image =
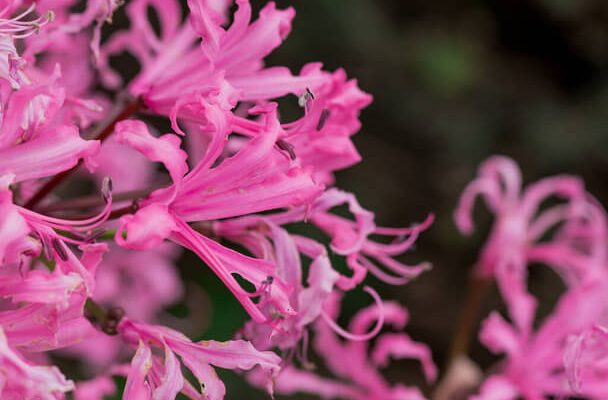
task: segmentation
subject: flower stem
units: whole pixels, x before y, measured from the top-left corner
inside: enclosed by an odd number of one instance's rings
[[[120,111],[105,124],[103,124],[96,134],[93,135],[93,138],[102,142],[109,137],[114,130],[115,126],[118,122],[127,118],[136,113],[140,108],[142,104],[142,100],[138,98],[124,104]],[[30,209],[32,209],[61,183],[75,171],[82,164],[81,160],[76,166],[68,170],[62,172],[56,175],[42,186],[26,203],[24,207]]]
[[[104,308],[90,298],[88,298],[85,303],[85,312],[88,318],[92,319],[96,322],[100,322],[105,320],[107,316],[106,317],[106,312]]]
[[[467,354],[469,350],[472,335],[478,318],[481,302],[491,287],[493,281],[487,278],[481,277],[473,271],[470,276],[466,298],[459,318],[455,334],[452,340],[448,364],[458,356]]]
[[[120,208],[113,210],[112,210],[107,219],[108,220],[112,220],[117,219],[122,216],[128,214],[132,214],[136,212],[139,208],[138,203],[137,205],[137,200],[134,200],[130,205]]]
[[[79,210],[103,206],[105,203],[103,199],[101,199],[99,195],[92,195],[90,196],[78,197],[78,198],[62,200],[51,204],[40,207],[40,212],[53,212],[75,210]],[[112,193],[112,199],[114,203],[117,203],[130,200],[135,200],[147,197],[152,192],[164,186],[160,184],[158,185],[153,185],[147,188],[116,193]]]

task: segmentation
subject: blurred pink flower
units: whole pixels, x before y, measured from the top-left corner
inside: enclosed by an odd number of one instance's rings
[[[571,396],[577,393],[569,387],[564,367],[565,345],[569,339],[591,329],[606,314],[608,275],[606,253],[607,230],[605,213],[585,190],[580,179],[566,176],[547,178],[529,186],[522,192],[520,171],[513,161],[504,157],[493,157],[480,166],[479,176],[465,189],[455,216],[458,227],[465,233],[470,234],[473,228],[471,214],[475,197],[480,194],[496,217],[490,236],[483,249],[474,273],[486,278],[495,278],[502,295],[506,302],[512,323],[507,322],[495,311],[483,323],[479,338],[493,353],[504,353],[506,358],[499,371],[484,383],[476,399],[514,399],[520,395],[530,399],[542,399],[549,395],[558,396]],[[554,269],[567,285],[552,313],[541,322],[537,329],[534,324],[536,300],[527,289],[528,267],[532,262],[544,264]],[[541,208],[541,204],[553,195],[565,199],[566,203]],[[593,395],[592,391],[583,394]]]
[[[72,390],[74,386],[73,382],[66,379],[56,367],[40,366],[34,365],[27,361],[19,354],[9,347],[6,337],[0,328],[0,390],[3,399],[10,400],[33,399],[50,400],[54,400],[63,398],[63,394]]]

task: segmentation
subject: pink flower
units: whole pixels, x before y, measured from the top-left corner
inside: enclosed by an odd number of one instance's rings
[[[224,79],[240,93],[239,100],[253,100],[275,98],[289,93],[300,94],[307,87],[315,87],[315,81],[308,78],[294,77],[285,67],[262,68],[262,59],[281,43],[289,31],[294,13],[292,9],[276,10],[273,3],[269,3],[260,13],[260,18],[251,24],[251,7],[247,0],[238,0],[239,8],[230,27],[226,31],[221,25],[225,18],[215,10],[213,2],[198,0],[189,1],[190,15],[190,24],[179,25],[181,17],[178,3],[173,1],[156,2],[139,0],[131,3],[127,8],[133,26],[129,32],[115,34],[102,50],[102,61],[112,54],[126,49],[134,54],[142,64],[142,72],[130,85],[131,93],[136,96],[142,95],[147,105],[157,112],[167,115],[178,104],[184,104],[179,99],[221,88],[223,84],[219,83],[209,88],[209,84]],[[162,28],[160,38],[155,34],[146,18],[145,8],[148,4],[153,5],[159,16]],[[108,84],[117,85],[118,77],[106,66],[103,70]],[[204,38],[201,46],[196,46],[198,37]],[[174,59],[180,59],[184,62],[174,63]]]
[[[501,369],[484,383],[476,399],[513,399],[520,395],[530,399],[541,399],[547,396],[569,396],[577,394],[568,387],[563,361],[568,353],[564,351],[564,345],[571,338],[586,332],[606,313],[608,276],[605,244],[607,232],[605,213],[585,190],[581,182],[574,177],[561,177],[547,178],[531,185],[522,192],[520,171],[512,160],[502,157],[494,157],[482,164],[478,177],[465,190],[455,216],[458,227],[465,233],[472,233],[471,211],[475,197],[480,193],[497,217],[475,272],[484,277],[494,277],[507,304],[511,324],[495,311],[484,321],[479,338],[493,353],[504,353],[506,357]],[[533,325],[537,300],[527,290],[527,268],[531,262],[543,263],[555,269],[566,285],[566,289],[552,313],[535,329]],[[566,199],[566,203],[541,209],[541,203],[553,195]],[[584,395],[594,395],[592,389]]]
[[[605,215],[594,203],[585,191],[581,181],[575,177],[563,176],[544,179],[530,186],[522,193],[520,172],[513,160],[503,157],[494,157],[483,163],[479,170],[479,177],[466,187],[455,214],[456,224],[463,233],[470,234],[473,230],[471,215],[475,198],[479,195],[483,197],[491,211],[497,216],[489,238],[482,251],[476,272],[484,277],[495,277],[519,329],[524,333],[531,328],[535,305],[535,300],[526,292],[527,265],[531,262],[545,263],[553,267],[568,284],[574,284],[582,279],[605,274],[606,251],[603,244],[606,237]],[[553,195],[565,199],[567,203],[540,210],[541,203]],[[556,226],[561,227],[551,242],[540,241],[544,234]],[[583,238],[587,244],[582,247],[576,243]]]
[[[3,399],[10,400],[33,399],[49,400],[62,399],[64,393],[71,391],[74,387],[73,382],[66,379],[56,367],[38,366],[32,364],[27,361],[20,355],[9,347],[6,337],[0,328],[0,391]]]
[[[314,348],[323,359],[326,366],[338,379],[323,378],[310,371],[299,370],[289,366],[283,370],[276,381],[276,391],[284,395],[299,392],[309,393],[326,398],[373,399],[383,400],[398,399],[425,399],[418,389],[406,387],[400,384],[392,386],[380,375],[377,369],[387,364],[390,358],[412,358],[420,361],[427,381],[432,382],[436,379],[437,373],[428,348],[424,345],[414,341],[404,333],[386,333],[379,336],[375,345],[371,350],[371,357],[368,353],[370,349],[366,341],[351,341],[341,342],[331,326],[324,319],[320,319],[314,324],[315,330]],[[383,303],[382,310],[377,306],[372,306],[362,310],[351,320],[350,329],[354,334],[361,334],[383,314],[384,321],[401,330],[407,322],[408,316],[406,310],[394,303]],[[325,311],[332,318],[336,318],[340,302],[339,296],[334,294],[329,301],[325,303]],[[251,378],[255,383],[259,379],[254,373]]]
[[[425,262],[411,266],[398,261],[394,258],[410,249],[417,239],[420,233],[428,228],[433,221],[432,214],[423,223],[407,228],[392,228],[376,226],[373,213],[361,207],[354,195],[333,188],[324,192],[311,206],[273,215],[269,218],[281,225],[295,222],[306,218],[324,232],[331,238],[330,246],[336,253],[347,257],[347,264],[354,271],[351,277],[341,276],[337,283],[342,290],[350,290],[362,282],[368,271],[377,278],[389,284],[405,284],[423,272],[431,268],[430,264]],[[354,217],[354,221],[331,213],[331,208],[346,204]],[[392,242],[385,244],[371,240],[372,235],[391,237],[395,238]],[[387,272],[380,268],[375,262],[385,267]]]
[[[359,113],[372,101],[342,69],[327,73],[318,62],[306,64],[297,75],[282,66],[266,66],[264,59],[287,39],[295,13],[292,8],[280,10],[270,1],[254,19],[250,1],[188,0],[188,18],[183,18],[179,0],[131,0],[126,8],[130,28],[110,35],[101,45],[101,28],[122,2],[117,0],[91,0],[77,14],[74,0],[8,0],[0,6],[0,292],[0,397],[11,399],[62,399],[69,390],[77,400],[97,399],[116,391],[112,376],[126,376],[124,399],[173,399],[180,393],[190,398],[223,399],[227,391],[214,368],[244,371],[271,395],[276,381],[281,394],[300,390],[329,397],[372,399],[422,398],[420,390],[387,382],[378,371],[393,358],[418,359],[429,383],[438,375],[428,348],[400,332],[383,332],[372,345],[368,342],[382,331],[384,321],[399,331],[407,324],[407,312],[395,303],[383,302],[373,288],[363,287],[376,303],[356,314],[347,330],[337,324],[342,291],[357,288],[369,272],[387,283],[404,284],[428,268],[430,264],[408,265],[397,260],[432,222],[432,217],[410,228],[377,227],[373,213],[362,208],[352,194],[324,187],[334,183],[333,172],[356,164],[361,158],[350,138],[360,129]],[[252,317],[232,342],[193,341],[171,328],[155,325],[158,315],[181,296],[183,289],[173,262],[179,245],[192,251],[212,270]],[[564,252],[541,246],[529,258],[550,259],[560,253],[560,268],[572,264],[577,272],[570,277],[571,293],[582,287],[589,291],[572,297],[573,304],[598,294],[581,271],[590,258],[600,263],[599,247],[592,239],[599,227],[579,221],[563,229]],[[108,63],[111,56],[127,50],[140,62],[140,72],[122,91],[137,98],[111,116],[111,96],[99,87],[98,77],[114,90],[122,84]],[[59,356],[77,356],[89,378],[75,386],[54,367],[35,366],[18,352],[44,365],[46,352],[59,349]],[[53,190],[83,163],[76,177],[101,184],[101,198],[62,199]],[[331,251],[346,258],[352,277],[334,271],[325,244],[288,231],[290,223],[309,222],[329,237]],[[297,96],[304,115],[291,122],[280,121],[276,99],[288,95]],[[315,347],[336,379],[313,375],[307,355],[312,332]],[[176,134],[150,134],[147,117],[164,117]],[[121,205],[113,209],[112,182],[106,175],[114,175]],[[588,254],[568,245],[581,240],[594,245]],[[128,365],[120,361],[126,344],[135,353]],[[346,206],[352,216],[338,216],[332,208]],[[554,335],[557,339],[583,331],[572,328]],[[153,164],[160,162],[169,174],[170,184]],[[109,229],[116,244],[104,244]],[[292,358],[298,358],[305,370],[298,370]],[[156,12],[158,27],[147,16]],[[189,154],[182,147],[182,135],[188,143]],[[125,119],[134,114],[146,120]],[[581,316],[581,330],[589,317]]]
[[[259,289],[269,276],[276,277],[273,265],[265,261],[248,257],[222,246],[195,231],[186,222],[201,221],[232,217],[284,207],[292,207],[308,203],[319,194],[321,188],[311,180],[309,173],[286,160],[274,146],[280,130],[274,109],[263,114],[267,122],[267,134],[253,139],[235,155],[222,161],[218,166],[212,167],[219,157],[224,141],[222,133],[217,133],[217,143],[212,143],[205,157],[199,164],[186,174],[185,154],[179,148],[179,139],[173,135],[166,135],[160,138],[151,137],[144,124],[131,121],[117,125],[119,140],[130,145],[153,160],[163,162],[172,177],[174,185],[151,194],[149,199],[141,203],[142,207],[136,214],[121,217],[121,226],[116,235],[117,243],[130,248],[146,248],[159,243],[167,237],[194,252],[210,266],[255,320],[261,322],[267,319],[249,295],[238,283],[232,275],[236,273]],[[278,278],[269,296],[277,311],[285,315],[293,313],[284,284]]]
[[[599,325],[595,325],[579,334],[568,337],[564,358],[565,369],[570,387],[576,395],[583,395],[592,398],[600,399],[608,396],[608,386],[606,383],[606,377],[608,373],[606,366],[606,360],[608,360],[608,332],[605,327]]]
[[[138,349],[132,361],[123,397],[128,400],[133,399],[173,399],[180,391],[192,398],[199,398],[204,395],[209,400],[223,399],[226,391],[222,382],[216,374],[213,367],[228,369],[250,370],[256,367],[265,377],[265,386],[271,393],[272,389],[271,379],[278,373],[280,358],[271,352],[259,352],[248,342],[237,340],[226,342],[205,341],[194,343],[180,333],[164,327],[148,325],[123,318],[118,328],[123,339]],[[180,357],[184,366],[190,370],[200,384],[200,388],[193,387],[182,375],[180,363],[176,356]],[[163,357],[152,353],[153,348],[165,352]]]
[[[308,337],[307,327],[321,315],[323,305],[334,290],[334,286],[340,275],[332,267],[325,246],[311,239],[297,235],[291,235],[284,229],[276,225],[272,221],[261,216],[252,216],[215,223],[216,233],[244,246],[256,257],[270,261],[276,266],[276,277],[289,288],[289,301],[295,313],[291,318],[277,318],[274,307],[266,307],[262,309],[268,316],[268,324],[262,324],[252,321],[247,323],[241,334],[260,349],[270,349],[277,346],[284,350],[290,350],[296,347],[302,338],[306,341]],[[262,304],[269,293],[274,290],[274,278],[266,282],[266,287],[261,288],[250,296],[259,296]],[[311,259],[306,287],[303,285],[302,256]]]
[[[314,167],[314,177],[316,181],[327,184],[332,184],[334,180],[332,172],[349,167],[359,162],[361,158],[350,137],[360,129],[359,115],[362,109],[368,106],[372,102],[372,97],[358,88],[356,80],[347,80],[345,72],[341,69],[331,74],[322,71],[319,62],[305,65],[300,74],[302,77],[325,76],[324,80],[314,89],[314,94],[310,86],[306,88],[299,100],[306,113],[302,118],[289,123],[283,124],[286,134],[282,139],[286,146],[291,147],[290,156],[296,157],[305,165]],[[236,132],[253,137],[264,132],[263,127],[253,121],[235,116],[234,128]]]
[[[139,320],[149,322],[156,322],[159,315],[164,309],[180,300],[184,289],[176,268],[173,264],[176,257],[179,253],[177,246],[167,243],[157,248],[146,251],[132,251],[112,246],[97,269],[95,291],[92,297],[97,304],[109,307],[120,307],[128,315]],[[123,347],[118,339],[92,327],[89,331],[87,340],[66,349],[62,353],[87,361],[90,367],[96,371],[101,371],[109,367],[121,354]]]

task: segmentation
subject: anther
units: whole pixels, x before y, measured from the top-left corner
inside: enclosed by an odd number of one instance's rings
[[[312,92],[309,88],[306,88],[306,91],[299,96],[298,101],[298,105],[303,108],[305,108],[310,100],[314,100],[315,98],[314,94]]]
[[[296,154],[294,148],[294,146],[282,139],[279,139],[276,143],[277,147],[282,150],[288,153],[289,157],[292,161],[296,159]]]
[[[322,111],[316,127],[317,132],[318,131],[322,130],[326,123],[330,115],[330,111],[327,109],[323,109]]]
[[[102,184],[101,191],[103,198],[106,203],[110,202],[112,195],[113,185],[111,177],[105,177],[103,180]]]
[[[88,243],[92,243],[96,241],[96,240],[107,232],[107,229],[101,228],[97,228],[91,232],[87,235],[83,237],[82,238],[83,241]]]
[[[51,10],[48,10],[45,15],[45,18],[47,22],[51,22],[54,21],[55,17],[55,13]]]
[[[68,261],[68,255],[64,247],[64,246],[58,239],[54,238],[51,242],[53,248],[62,261]]]

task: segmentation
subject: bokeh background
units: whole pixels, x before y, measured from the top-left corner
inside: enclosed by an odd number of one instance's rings
[[[608,78],[608,2],[601,0],[326,0],[278,1],[279,7],[295,6],[297,13],[290,38],[268,60],[269,65],[287,65],[295,72],[308,61],[322,61],[327,69],[345,68],[350,77],[358,78],[360,87],[374,96],[374,103],[362,113],[363,129],[353,138],[364,159],[357,167],[338,173],[338,186],[355,193],[364,207],[375,211],[379,224],[401,226],[422,220],[430,211],[436,214],[436,222],[404,259],[412,261],[430,260],[435,268],[410,284],[402,287],[388,287],[370,278],[370,283],[387,299],[397,299],[412,312],[407,330],[415,339],[427,342],[433,348],[436,364],[445,366],[453,333],[465,296],[469,273],[490,222],[490,215],[479,206],[479,228],[471,239],[459,236],[451,217],[461,191],[472,178],[479,163],[494,153],[511,156],[521,165],[526,183],[557,172],[582,175],[590,191],[604,203],[608,200]],[[189,283],[187,299],[170,310],[188,334],[196,338],[229,339],[245,320],[245,313],[213,274],[192,255],[185,254],[180,264],[181,273]],[[530,289],[541,298],[540,318],[550,310],[561,290],[559,280],[547,270],[536,266],[531,271]],[[420,384],[428,392],[416,363],[397,360],[385,371],[391,380]],[[229,399],[265,399],[269,396],[245,386],[239,377],[224,372]],[[474,340],[470,355],[485,369],[497,360]],[[355,310],[371,301],[366,295],[351,294],[347,299],[343,325]],[[480,317],[502,306],[495,289],[483,302]],[[111,29],[118,29],[126,23],[122,11]],[[258,10],[264,1],[253,1]],[[128,72],[129,67],[123,63],[120,68]]]

